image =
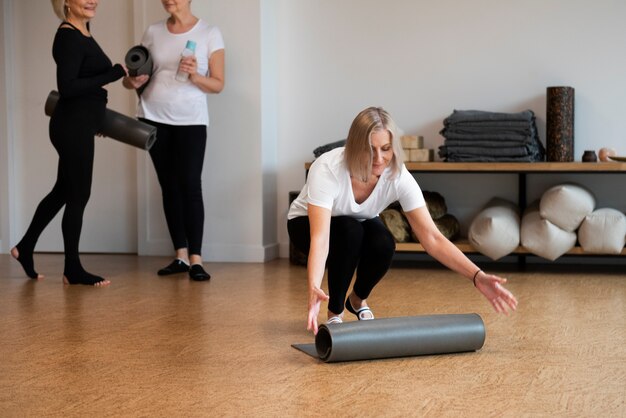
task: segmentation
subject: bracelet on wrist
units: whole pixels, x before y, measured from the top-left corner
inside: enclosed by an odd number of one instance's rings
[[[473,276],[472,281],[475,288],[476,286],[476,279],[479,273],[483,271],[480,269],[478,269]]]

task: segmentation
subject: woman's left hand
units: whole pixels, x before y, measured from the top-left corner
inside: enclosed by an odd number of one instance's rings
[[[130,87],[134,89],[138,89],[146,83],[150,77],[149,75],[145,74],[132,77],[134,76],[127,76],[125,79]]]
[[[509,310],[514,311],[517,306],[517,300],[511,292],[501,285],[508,280],[497,276],[480,271],[475,278],[475,286],[487,299],[498,313],[508,314]]]
[[[181,71],[189,73],[189,75],[192,75],[197,73],[197,58],[194,56],[189,56],[183,58],[180,63],[179,68]]]

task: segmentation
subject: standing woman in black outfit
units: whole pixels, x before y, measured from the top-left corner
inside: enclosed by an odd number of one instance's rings
[[[79,259],[79,242],[84,211],[90,195],[94,157],[94,136],[100,132],[107,102],[107,92],[102,86],[120,79],[128,73],[120,63],[113,65],[91,35],[88,22],[95,16],[98,0],[51,0],[54,11],[62,21],[55,35],[52,51],[57,67],[57,84],[60,96],[49,126],[50,139],[59,156],[57,179],[51,191],[39,204],[27,232],[22,239],[11,251],[12,256],[20,262],[27,275],[33,279],[44,278],[34,270],[33,253],[38,239],[45,228],[61,209],[65,205],[62,222],[65,256],[63,280],[65,284],[80,284],[106,287],[110,281],[85,271]]]

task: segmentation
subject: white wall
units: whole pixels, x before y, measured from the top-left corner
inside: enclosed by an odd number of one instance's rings
[[[11,227],[11,221],[10,216],[12,212],[10,208],[11,196],[13,192],[13,188],[10,181],[11,173],[13,168],[12,159],[8,157],[12,153],[11,151],[13,124],[9,114],[11,104],[8,99],[11,88],[11,67],[6,65],[1,65],[0,68],[0,252],[6,251],[9,246]],[[11,4],[2,0],[0,3],[0,20],[3,24],[0,30],[0,62],[4,63],[11,62],[10,49],[6,48],[6,44],[10,43],[12,27],[10,20],[4,17],[11,15]]]
[[[570,85],[576,89],[575,118],[575,152],[578,161],[584,150],[610,146],[626,156],[626,123],[624,101],[626,94],[626,53],[626,26],[621,23],[626,13],[626,3],[618,0],[603,0],[598,2],[563,0],[514,2],[510,1],[476,0],[471,2],[416,0],[392,0],[383,3],[373,0],[320,0],[313,2],[281,0],[278,17],[279,97],[278,214],[282,257],[288,253],[285,219],[288,191],[300,189],[304,182],[303,162],[313,159],[312,150],[319,145],[345,138],[351,121],[360,110],[373,104],[386,107],[406,133],[424,135],[427,147],[436,148],[444,142],[440,132],[443,119],[455,109],[474,109],[509,112],[531,109],[537,114],[541,138],[545,142],[545,90],[550,85]],[[489,177],[464,174],[448,176],[443,183],[434,175],[422,175],[417,178],[423,189],[436,190],[445,196],[451,212],[466,224],[479,207],[493,194],[515,199],[517,183],[514,176]],[[599,205],[626,210],[626,196],[613,190],[623,190],[623,175],[577,178],[596,192]],[[530,198],[536,197],[548,186],[565,179],[549,176],[530,176]]]
[[[273,258],[278,254],[275,225],[269,230],[264,228],[268,202],[270,209],[275,199],[274,185],[267,185],[264,158],[275,149],[276,139],[264,130],[263,90],[262,85],[262,44],[261,13],[263,0],[238,0],[228,1],[214,0],[192,3],[194,10],[198,15],[219,26],[225,38],[226,64],[226,83],[224,91],[218,95],[209,97],[209,103],[211,122],[203,180],[205,195],[206,220],[205,235],[206,258],[210,260],[233,261],[261,261]],[[274,210],[270,218],[274,223],[276,218]]]
[[[345,137],[353,117],[366,105],[383,105],[407,133],[425,135],[427,147],[442,145],[441,122],[455,108],[512,112],[530,108],[537,114],[541,136],[545,137],[545,88],[552,85],[570,85],[576,88],[576,154],[579,159],[583,150],[611,146],[626,156],[623,138],[626,55],[625,3],[617,0],[559,0],[526,2],[394,0],[383,2],[368,0],[205,0],[192,3],[196,14],[221,28],[226,42],[226,90],[209,98],[211,120],[203,181],[207,216],[204,233],[204,259],[226,261],[262,261],[273,257],[280,242],[280,256],[288,255],[288,239],[285,226],[289,191],[300,189],[304,182],[303,162],[311,160],[313,148]],[[47,140],[47,119],[41,115],[44,96],[54,85],[54,67],[49,53],[56,22],[47,2],[42,8],[40,0],[2,0],[2,10],[4,59],[13,54],[16,62],[4,61],[1,73],[15,91],[0,92],[0,111],[14,117],[0,128],[0,163],[10,162],[0,168],[0,249],[5,253],[22,233],[39,198],[50,188],[57,159]],[[97,227],[82,236],[101,236],[109,248],[119,239],[141,254],[171,254],[152,166],[144,153],[99,141],[96,165],[117,157],[121,167],[95,179],[106,184],[95,184],[86,227]],[[145,25],[163,15],[159,0],[100,1],[99,15],[94,22],[94,34],[114,61],[120,61],[130,45],[138,42]],[[423,188],[443,192],[452,213],[466,220],[493,194],[516,197],[515,178],[464,175],[452,177],[454,186],[427,175],[417,178]],[[599,204],[626,210],[626,195],[614,192],[623,182],[619,176],[579,179],[596,191]],[[130,114],[134,113],[134,97],[117,85],[110,87],[111,105]],[[547,186],[563,179],[536,175],[528,186],[536,196]],[[98,195],[116,206],[103,209],[94,203]],[[131,219],[118,222],[118,211],[133,212]],[[24,188],[32,188],[33,199],[22,196]],[[95,217],[115,220],[102,226]],[[36,57],[29,56],[26,46],[36,49]],[[16,165],[11,175],[10,161]]]

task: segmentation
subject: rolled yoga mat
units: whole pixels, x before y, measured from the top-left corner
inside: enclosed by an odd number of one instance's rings
[[[294,344],[293,347],[325,362],[334,362],[415,356],[476,351],[483,346],[485,339],[485,326],[479,314],[449,314],[439,315],[404,317],[347,322],[339,324],[320,325],[314,344]]]
[[[157,129],[153,126],[106,108],[102,131],[102,134],[123,143],[145,150],[149,150],[156,140]],[[59,93],[55,91],[51,91],[45,103],[45,114],[51,117],[59,99]]]
[[[574,100],[575,92],[574,88],[565,86],[547,87],[546,122],[546,153],[547,161],[552,162],[574,162]]]
[[[136,45],[129,49],[125,57],[125,64],[128,70],[129,75],[133,77],[141,75],[147,75],[151,76],[153,71],[153,62],[148,49],[141,45]],[[148,84],[149,80],[137,90],[137,94],[140,95]]]

